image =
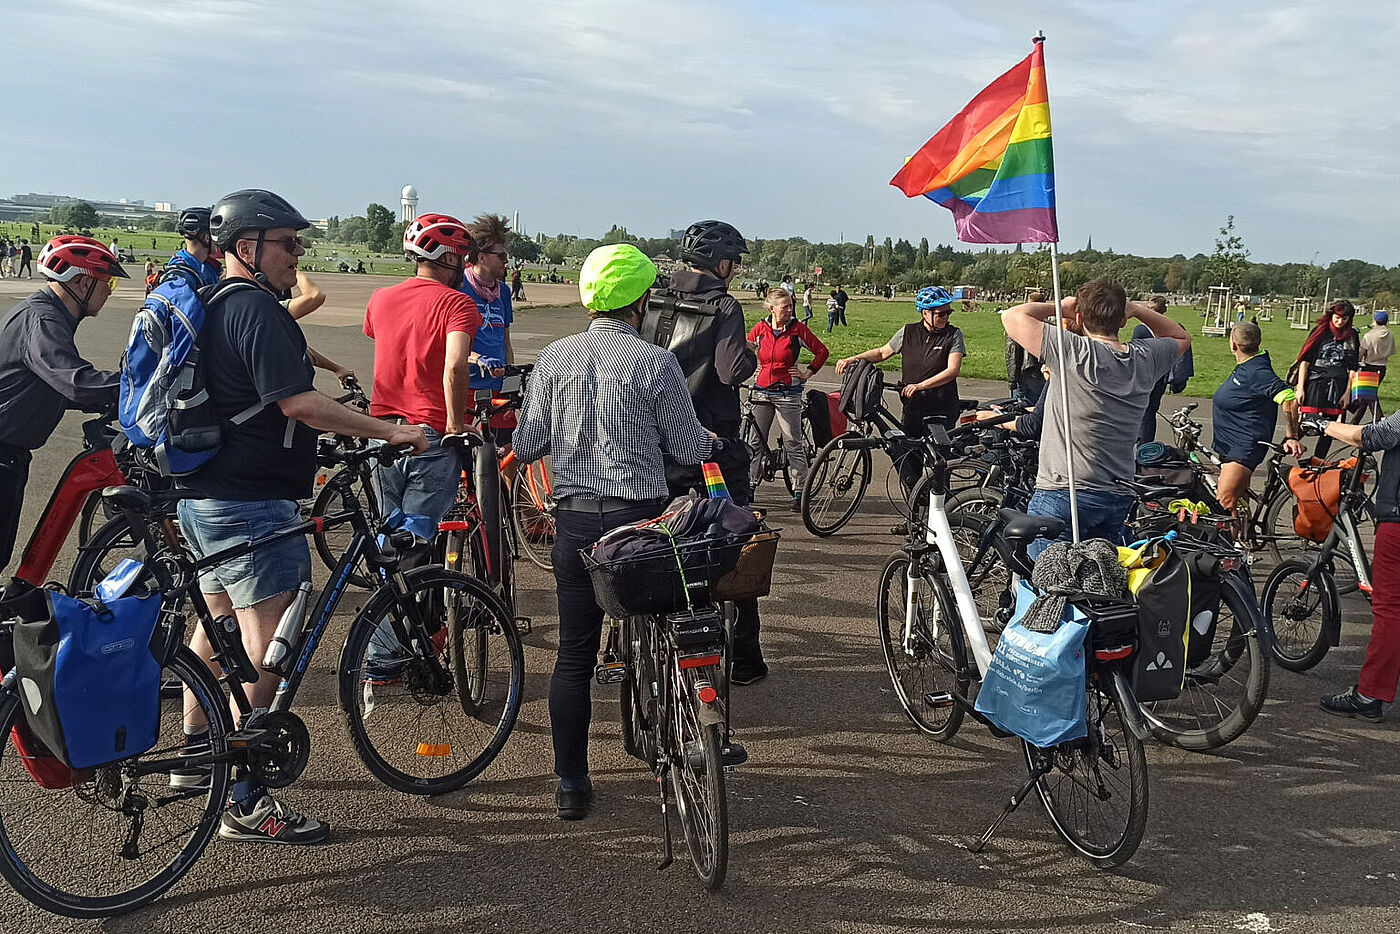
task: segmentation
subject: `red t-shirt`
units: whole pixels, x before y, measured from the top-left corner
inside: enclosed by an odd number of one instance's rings
[[[781,331],[776,331],[772,326],[768,317],[757,322],[747,335],[747,341],[758,345],[757,356],[760,367],[755,379],[755,385],[761,388],[769,388],[775,385],[793,385],[793,371],[802,348],[806,347],[813,355],[811,366],[815,370],[820,369],[828,359],[829,350],[806,325],[794,319]]]
[[[462,332],[473,338],[483,321],[473,301],[461,292],[433,280],[412,277],[398,285],[377,290],[369,298],[363,332],[375,341],[375,368],[370,413],[376,416],[402,416],[414,423],[424,423],[443,433],[447,419],[444,378],[446,340],[449,333]]]

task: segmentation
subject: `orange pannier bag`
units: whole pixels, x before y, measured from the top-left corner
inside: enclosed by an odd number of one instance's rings
[[[1329,535],[1340,507],[1342,481],[1345,472],[1356,466],[1355,457],[1336,463],[1325,463],[1314,460],[1314,465],[1307,468],[1293,468],[1289,470],[1288,484],[1296,499],[1294,519],[1295,533],[1307,541],[1322,542]]]

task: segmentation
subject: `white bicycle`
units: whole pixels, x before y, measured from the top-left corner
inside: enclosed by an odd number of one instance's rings
[[[878,617],[888,670],[902,708],[918,729],[942,742],[953,738],[967,714],[988,726],[995,735],[1008,737],[974,710],[975,690],[988,669],[993,653],[986,632],[996,624],[982,612],[959,555],[959,538],[945,510],[954,438],[965,436],[966,428],[950,434],[935,426],[931,431],[933,456],[910,500],[927,506],[914,512],[909,539],[883,568],[878,599]],[[1086,594],[1070,598],[1091,620],[1086,666],[1085,698],[1088,728],[1086,737],[1043,749],[1022,740],[1028,777],[971,849],[980,852],[1006,818],[1034,789],[1056,830],[1072,849],[1101,868],[1120,865],[1131,857],[1142,839],[1148,814],[1148,779],[1143,743],[1150,735],[1130,686],[1128,666],[1134,650],[1137,616],[1135,604]],[[996,546],[1008,569],[1028,580],[1033,566],[1025,550],[1036,537],[1056,537],[1065,527],[1061,520],[1002,509]]]

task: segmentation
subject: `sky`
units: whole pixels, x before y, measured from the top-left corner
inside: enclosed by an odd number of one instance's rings
[[[902,162],[987,84],[1028,54],[1035,30],[1045,30],[1062,244],[1160,256],[1211,252],[1217,230],[1231,213],[1254,260],[1279,263],[1357,257],[1389,266],[1400,263],[1400,6],[1393,2],[1059,0],[1055,3],[876,0],[433,0],[180,0],[49,0],[5,10],[4,72],[29,77],[25,93],[0,94],[0,197],[28,191],[207,205],[226,191],[250,186],[275,189],[311,217],[360,214],[372,200],[396,210],[403,185],[417,186],[421,211],[518,213],[524,231],[598,236],[616,223],[649,237],[709,216],[729,220],[749,237],[863,241],[866,235],[953,243],[952,215],[923,198],[908,199],[887,184]]]

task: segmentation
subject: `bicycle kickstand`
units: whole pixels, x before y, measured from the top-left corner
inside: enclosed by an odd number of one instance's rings
[[[1030,794],[1037,782],[1050,771],[1050,766],[1041,756],[1027,780],[1012,796],[1001,812],[992,823],[974,843],[969,850],[974,853],[980,853],[1008,816],[1019,807]]]
[[[668,803],[664,773],[657,773],[657,781],[660,794],[662,829],[662,859],[656,868],[659,871],[666,869],[673,863],[673,851],[671,830],[669,822]]]

